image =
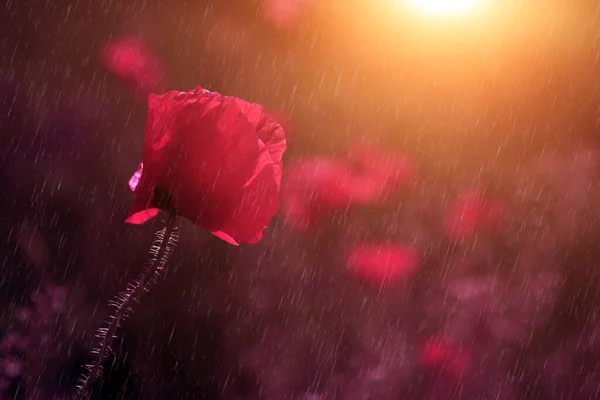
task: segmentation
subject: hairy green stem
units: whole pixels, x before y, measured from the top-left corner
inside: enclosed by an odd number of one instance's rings
[[[177,240],[177,229],[175,224],[177,216],[175,212],[170,212],[165,228],[156,232],[156,239],[150,250],[150,260],[145,269],[140,276],[128,285],[127,289],[118,296],[116,301],[111,302],[115,309],[114,313],[110,316],[108,326],[99,328],[97,334],[98,342],[93,351],[95,361],[87,367],[88,372],[81,377],[75,399],[80,400],[85,400],[90,398],[92,386],[101,375],[102,365],[111,352],[111,343],[116,337],[116,332],[121,323],[131,314],[133,303],[139,300],[143,291],[149,291],[152,286],[157,283],[157,279],[163,271],[169,256]]]

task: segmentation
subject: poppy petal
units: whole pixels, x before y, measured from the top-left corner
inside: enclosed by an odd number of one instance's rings
[[[136,187],[137,187],[142,176],[143,170],[143,163],[140,163],[137,169],[130,179],[128,184],[131,191],[135,193]]]
[[[147,173],[141,173],[142,164],[141,164],[130,180],[130,187],[132,186],[131,181],[135,181],[136,176],[139,172],[141,176],[137,181],[133,189],[135,194],[135,199],[126,222],[132,224],[141,224],[156,216],[159,212],[161,210],[151,205],[155,186],[150,180]]]
[[[137,225],[142,224],[155,217],[161,210],[157,208],[149,208],[139,212],[130,214],[126,221],[128,223]]]

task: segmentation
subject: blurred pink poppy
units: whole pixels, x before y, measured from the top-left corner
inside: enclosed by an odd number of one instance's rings
[[[349,250],[347,254],[347,269],[356,277],[370,284],[380,287],[388,285],[399,280],[405,279],[409,277],[416,271],[419,266],[419,258],[415,250],[406,245],[379,243],[354,244]]]
[[[261,106],[234,97],[224,96],[198,87],[188,92],[170,91],[162,95],[150,95],[147,127],[144,140],[143,161],[130,180],[129,185],[135,193],[135,200],[127,222],[135,224],[143,223],[158,214],[161,201],[166,201],[165,207],[172,207],[182,216],[211,232],[216,236],[232,244],[255,243],[261,239],[264,231],[277,209],[282,167],[282,156],[287,148],[284,133],[279,124],[262,110]]]
[[[441,337],[431,337],[420,344],[418,351],[418,361],[421,366],[427,368],[439,367],[441,365],[449,358],[451,351],[447,340]]]
[[[101,49],[100,56],[101,61],[105,68],[127,83],[136,94],[145,98],[150,93],[159,90],[163,83],[164,74],[158,60],[155,58],[142,40],[134,37],[126,37],[108,43]]]
[[[429,370],[442,370],[452,377],[458,377],[464,373],[469,367],[472,361],[469,353],[461,349],[455,347],[451,345],[449,340],[442,336],[432,336],[420,344],[418,348],[417,360],[422,369]]]
[[[315,0],[263,0],[263,9],[265,17],[269,23],[278,28],[291,28],[299,24],[303,16],[305,16],[307,11],[313,4]]]
[[[334,159],[322,158],[317,158],[309,160],[303,160],[295,163],[288,168],[287,178],[282,195],[282,212],[287,223],[295,227],[301,227],[305,228],[311,225],[319,218],[334,210],[345,207],[352,195],[349,191],[349,184],[350,172],[345,163]]]
[[[413,163],[405,156],[382,150],[373,146],[367,146],[360,144],[355,144],[350,147],[348,154],[351,165],[356,174],[356,183],[357,187],[361,187],[363,196],[369,199],[376,198],[380,200],[385,200],[395,189],[410,187],[413,182],[415,172]]]
[[[444,229],[449,236],[455,239],[466,239],[477,233],[481,229],[488,229],[497,227],[504,219],[506,212],[504,205],[499,199],[486,197],[474,190],[470,190],[460,194],[447,213],[444,223]]]
[[[306,229],[318,223],[321,218],[337,211],[344,211],[350,206],[382,203],[399,188],[409,186],[413,177],[413,169],[407,159],[396,155],[383,153],[375,149],[370,149],[359,152],[353,151],[349,152],[350,162],[337,158],[320,157],[300,160],[290,167],[287,174],[283,191],[282,213],[287,223],[294,227]]]

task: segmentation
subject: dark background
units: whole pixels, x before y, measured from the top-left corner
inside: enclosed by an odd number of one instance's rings
[[[108,312],[107,302],[141,270],[158,221],[138,227],[123,223],[133,198],[126,185],[140,159],[147,106],[102,66],[97,55],[102,45],[125,35],[142,37],[167,72],[163,89],[189,90],[198,85],[265,105],[285,116],[289,147],[284,164],[316,154],[340,155],[349,142],[362,138],[411,157],[418,164],[417,189],[399,205],[358,211],[334,227],[327,222],[319,234],[290,231],[277,216],[261,244],[237,249],[184,222],[179,243],[163,282],[144,299],[124,328],[94,397],[105,399],[595,399],[600,389],[598,294],[598,216],[600,211],[598,114],[598,9],[594,1],[506,1],[477,21],[434,22],[392,8],[386,1],[324,0],[302,13],[300,24],[286,29],[274,27],[263,17],[260,1],[8,1],[1,7],[0,82],[0,311],[2,398],[49,399],[68,398],[88,356],[95,329]],[[341,247],[356,236],[362,239],[418,240],[426,258],[416,278],[394,292],[374,292],[344,273]],[[462,248],[444,238],[438,223],[455,193],[474,183],[489,187],[504,196],[514,218],[504,235],[485,237]],[[477,360],[465,376],[448,381],[443,372],[422,370],[414,354],[422,337],[442,332]],[[353,222],[368,219],[372,224],[365,232],[352,233]]]

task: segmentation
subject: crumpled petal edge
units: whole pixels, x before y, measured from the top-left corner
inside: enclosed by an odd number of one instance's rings
[[[137,225],[142,224],[153,218],[159,214],[160,210],[159,208],[149,208],[138,212],[134,213],[130,215],[125,221],[127,223]]]

